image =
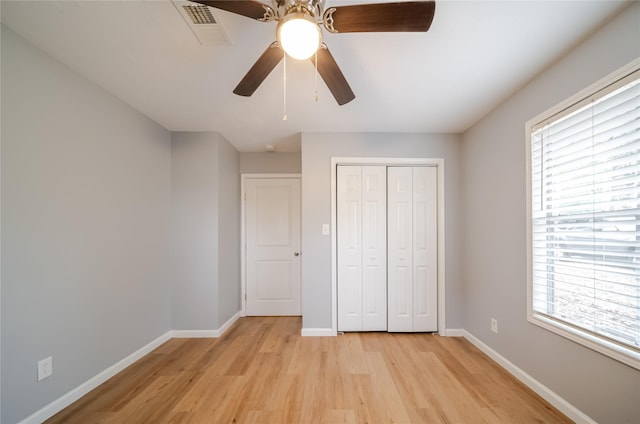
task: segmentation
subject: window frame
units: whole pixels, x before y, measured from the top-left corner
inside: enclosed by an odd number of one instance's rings
[[[529,322],[605,355],[639,370],[640,370],[640,353],[635,350],[612,342],[607,339],[579,329],[573,326],[564,324],[559,320],[549,318],[534,311],[533,306],[533,217],[532,208],[533,204],[532,193],[532,136],[537,127],[549,120],[555,120],[570,113],[580,107],[591,97],[615,84],[620,80],[631,74],[640,70],[640,57],[602,79],[526,122],[525,127],[526,177],[526,220],[527,230],[526,234],[527,250],[527,318]]]

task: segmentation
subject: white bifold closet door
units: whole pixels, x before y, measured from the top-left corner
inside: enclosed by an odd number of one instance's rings
[[[433,167],[388,167],[388,332],[422,332],[437,331],[437,169]]]
[[[337,205],[338,291],[338,331],[387,331],[387,283],[386,258],[386,166],[337,166]]]

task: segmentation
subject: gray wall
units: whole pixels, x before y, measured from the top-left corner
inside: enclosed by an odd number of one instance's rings
[[[9,424],[19,421],[170,330],[169,237],[171,194],[170,133],[36,49],[2,26],[2,294],[2,422]],[[53,375],[40,383],[36,382],[36,361],[53,355]]]
[[[240,233],[239,172],[237,151],[219,134],[207,132],[181,132],[172,134],[173,216],[173,240],[174,262],[172,305],[173,330],[215,330],[240,309],[239,244]]]
[[[218,304],[218,319],[220,327],[241,309],[240,258],[240,186],[239,153],[221,135],[218,144],[218,226],[218,256],[218,274],[219,288],[217,300]]]
[[[461,302],[461,270],[462,262],[459,253],[461,249],[459,228],[461,215],[460,206],[460,138],[456,135],[402,134],[375,134],[315,133],[302,135],[302,252],[302,300],[303,328],[331,328],[331,238],[321,234],[322,224],[331,223],[330,200],[331,157],[385,157],[408,158],[445,158],[446,247],[446,310],[447,328],[460,328],[463,323],[463,306]]]
[[[216,299],[218,287],[218,218],[217,133],[172,133],[172,159],[173,233],[174,266],[172,300],[172,318],[173,330],[210,330],[218,328],[218,312]]]
[[[462,146],[464,249],[464,302],[467,313],[463,327],[515,364],[598,422],[605,423],[640,423],[640,372],[527,322],[526,317],[526,299],[525,144],[525,122],[612,72],[640,55],[640,3],[635,2],[630,8],[537,78],[465,134]],[[499,320],[499,334],[491,334],[489,323],[491,316]]]
[[[268,153],[250,153],[240,153],[240,173],[252,173],[261,174],[286,173],[297,174],[301,173],[301,152],[291,153],[272,152]]]

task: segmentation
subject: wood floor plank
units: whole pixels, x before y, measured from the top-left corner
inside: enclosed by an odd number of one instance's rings
[[[382,353],[378,352],[371,352],[366,355],[369,373],[372,377],[373,385],[377,388],[376,393],[382,403],[389,406],[384,410],[386,415],[383,419],[384,422],[410,422],[406,407],[401,394],[396,383],[393,378]]]
[[[220,339],[172,339],[50,419],[46,423],[148,423],[173,424],[252,423],[278,424],[289,423],[453,423],[568,423],[572,422],[464,339],[424,334],[351,333],[336,337],[300,337],[301,319],[297,317],[254,317],[241,319]]]
[[[177,393],[183,393],[201,377],[203,373],[197,372],[186,372],[178,375],[166,376],[162,375],[157,378],[144,390],[136,396],[112,418],[116,422],[157,423],[169,415],[180,398],[174,395]]]

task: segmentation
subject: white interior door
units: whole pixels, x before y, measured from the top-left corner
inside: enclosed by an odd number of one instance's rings
[[[437,331],[437,169],[433,167],[388,167],[388,284],[389,310],[388,327],[389,331]]]
[[[245,185],[245,231],[246,251],[245,255],[246,271],[246,314],[252,316],[301,315],[300,298],[300,180],[296,178],[280,178],[258,179],[248,178]]]
[[[338,331],[384,331],[387,327],[386,266],[386,168],[382,166],[339,166],[337,170],[337,219],[338,251]]]

